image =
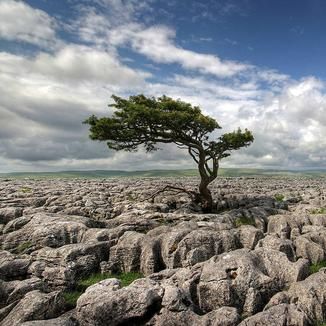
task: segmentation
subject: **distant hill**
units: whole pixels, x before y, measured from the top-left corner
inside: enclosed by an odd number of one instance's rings
[[[0,173],[0,178],[106,178],[129,177],[179,177],[198,176],[198,171],[194,169],[186,169],[184,170],[156,170],[134,171],[112,170],[99,170],[77,171],[44,172],[24,172],[4,173]],[[289,176],[326,177],[326,170],[283,170],[261,169],[247,169],[223,168],[218,171],[220,176],[230,177],[251,176]]]

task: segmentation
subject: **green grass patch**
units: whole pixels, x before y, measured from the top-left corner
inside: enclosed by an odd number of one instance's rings
[[[108,278],[112,278],[111,274],[106,273],[100,274],[102,273],[94,273],[96,274],[92,274],[86,278],[84,278],[78,281],[77,286],[77,288],[82,290],[86,290],[86,288],[99,282]]]
[[[133,282],[135,280],[143,277],[143,274],[142,274],[138,272],[127,272],[129,273],[124,273],[116,275],[112,275],[111,277],[113,277],[118,278],[121,282],[121,286],[123,287],[127,286]]]
[[[285,198],[286,197],[282,194],[275,194],[274,197],[277,202],[283,202]]]
[[[326,260],[316,263],[313,264],[309,266],[310,272],[311,274],[316,273],[322,268],[326,267]]]
[[[316,326],[326,326],[326,321],[318,321],[313,325]]]
[[[86,278],[81,279],[77,284],[77,288],[80,289],[84,289],[101,281],[110,278],[116,278],[120,280],[122,288],[123,287],[127,286],[130,284],[135,280],[143,277],[142,273],[136,272],[125,272],[127,273],[115,274],[106,273],[100,274],[102,273],[96,273],[91,275]]]
[[[311,210],[311,214],[326,214],[326,208],[324,207],[320,207],[322,208],[318,208]]]
[[[63,291],[63,295],[68,308],[72,309],[75,308],[78,298],[85,292],[88,287],[108,278],[116,278],[120,280],[122,288],[131,284],[135,280],[143,277],[143,274],[136,272],[127,272],[125,273],[116,274],[106,273],[96,273],[92,274],[87,277],[80,279],[74,289],[69,291]]]
[[[110,278],[116,278],[120,280],[121,282],[122,287],[127,286],[133,282],[135,280],[143,277],[143,274],[142,274],[138,272],[128,272],[124,273],[117,274],[105,273],[95,273],[88,276],[78,281],[77,286],[78,286],[85,289],[90,286],[95,284],[103,280]]]
[[[240,227],[242,225],[251,225],[255,226],[255,222],[251,218],[242,216],[243,217],[238,217],[235,221],[235,225],[236,227]]]
[[[28,241],[26,242],[24,242],[18,245],[15,250],[16,253],[19,254],[25,253],[29,249],[33,246],[32,242]]]
[[[134,202],[138,199],[137,198],[133,196],[135,195],[130,194],[127,195],[127,200],[133,202]]]
[[[19,191],[24,193],[28,193],[32,192],[32,188],[28,187],[21,187],[19,190]]]
[[[66,303],[68,307],[72,309],[76,307],[76,304],[78,299],[83,293],[83,291],[73,290],[75,291],[67,291],[63,292],[63,296]]]

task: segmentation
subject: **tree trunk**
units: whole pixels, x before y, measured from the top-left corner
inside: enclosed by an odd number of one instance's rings
[[[213,209],[213,200],[211,192],[208,188],[208,186],[212,181],[216,179],[219,166],[217,158],[212,158],[213,162],[213,168],[211,169],[207,166],[206,154],[204,150],[199,151],[199,155],[198,168],[201,179],[199,187],[199,196],[198,200],[201,204],[202,209],[204,213],[211,213]]]
[[[206,180],[202,179],[199,186],[199,190],[200,200],[203,212],[206,213],[211,213],[213,208],[213,201],[212,197],[211,192],[208,188],[209,180]]]

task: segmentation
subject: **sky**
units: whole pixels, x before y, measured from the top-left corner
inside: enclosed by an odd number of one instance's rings
[[[135,153],[110,151],[104,142],[92,142],[88,136],[88,126],[81,123],[90,115],[111,116],[112,108],[108,107],[112,94],[124,97],[142,93],[148,96],[165,95],[201,106],[202,112],[216,119],[222,127],[220,133],[247,128],[253,132],[255,140],[251,146],[235,152],[221,163],[221,167],[293,169],[318,169],[326,167],[326,0],[74,0],[0,0],[0,172],[113,169],[132,170],[191,168],[197,167],[186,152],[173,145],[164,145],[160,151],[148,154],[142,149]]]

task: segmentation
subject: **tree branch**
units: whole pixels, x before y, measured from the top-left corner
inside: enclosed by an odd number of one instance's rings
[[[180,191],[177,193],[185,193],[193,200],[196,198],[197,194],[195,191],[187,190],[183,188],[169,185],[168,185],[163,188],[164,189],[159,190],[153,194],[149,197],[142,200],[141,201],[141,202],[149,200],[154,198],[161,193],[162,193],[166,191]]]

